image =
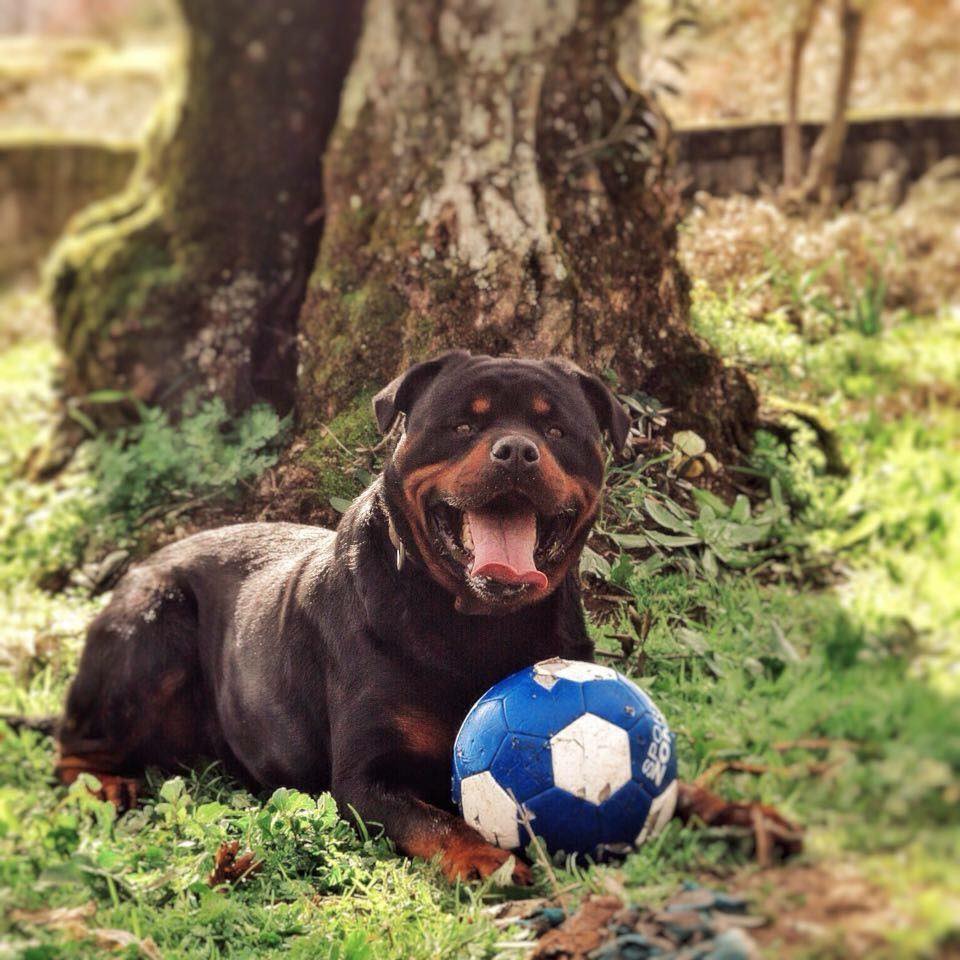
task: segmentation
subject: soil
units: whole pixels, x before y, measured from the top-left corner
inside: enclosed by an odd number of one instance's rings
[[[889,894],[871,882],[853,865],[840,862],[772,868],[745,873],[728,886],[747,896],[768,919],[768,924],[753,931],[753,936],[766,954],[785,959],[808,955],[815,946],[819,955],[856,959],[874,955],[887,941],[878,931],[889,931],[907,926],[908,919],[891,904]]]
[[[675,78],[681,95],[667,99],[668,112],[677,124],[706,123],[729,119],[782,120],[785,115],[785,92],[790,14],[799,3],[770,3],[757,0],[734,0],[721,4],[700,4],[700,28],[670,41],[670,53],[679,55],[687,70]],[[852,91],[851,109],[854,114],[910,113],[960,108],[960,88],[956,82],[960,51],[960,2],[956,0],[874,0],[868,5],[861,57]],[[801,92],[801,115],[808,120],[822,120],[829,111],[839,55],[836,0],[825,0],[808,46]]]
[[[583,960],[609,936],[607,926],[623,906],[619,898],[612,896],[592,896],[585,901],[577,912],[556,929],[547,932],[540,940],[530,960]]]
[[[176,35],[171,24],[160,31],[111,44],[92,36],[0,36],[0,131],[17,129],[95,138],[134,139],[140,136],[176,57]],[[699,25],[653,47],[643,61],[679,89],[678,96],[666,96],[665,107],[678,126],[737,119],[783,120],[789,14],[794,4],[762,3],[757,0],[733,0],[723,4],[700,4]],[[854,114],[880,114],[960,109],[960,88],[955,81],[960,57],[960,0],[873,0],[868,11],[861,59],[853,87],[851,109]],[[839,51],[834,0],[826,0],[809,45],[802,87],[801,112],[804,119],[821,120],[828,110]],[[663,56],[678,56],[685,69],[681,74]],[[654,21],[665,0],[647,5]]]

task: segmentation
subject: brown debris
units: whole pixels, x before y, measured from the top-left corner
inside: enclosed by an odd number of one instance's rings
[[[841,739],[834,739],[822,738],[803,738],[795,740],[784,741],[773,744],[773,749],[778,752],[784,752],[794,749],[814,750],[840,748],[847,750],[856,750],[861,745],[856,741]]]
[[[706,788],[721,775],[727,771],[753,774],[759,776],[770,774],[788,778],[796,778],[808,776],[822,776],[836,768],[843,761],[838,760],[829,762],[823,761],[813,761],[782,766],[742,761],[720,761],[713,764],[696,778],[695,785]]]
[[[555,929],[544,934],[530,960],[583,960],[608,937],[607,924],[621,910],[622,904],[618,897],[611,896],[589,896],[575,913]]]
[[[593,896],[584,901],[577,913],[543,936],[531,958],[538,960],[622,960],[627,957],[656,955],[677,960],[702,956],[727,956],[750,960],[759,957],[758,946],[749,931],[768,924],[764,917],[749,914],[746,897],[687,883],[657,909],[621,906],[622,900],[619,896]],[[522,924],[532,926],[531,919]]]
[[[227,884],[240,882],[258,871],[262,868],[263,862],[255,859],[253,851],[248,851],[238,856],[240,842],[235,840],[222,843],[214,856],[214,866],[207,878],[208,885],[215,888]]]
[[[118,950],[133,946],[148,960],[162,960],[161,953],[152,938],[141,938],[130,932],[121,929],[91,928],[85,924],[96,915],[97,905],[93,900],[75,907],[61,907],[35,910],[13,909],[8,918],[15,923],[59,929],[74,939],[92,939],[97,946],[107,949]]]
[[[709,827],[727,827],[741,830],[754,836],[756,859],[764,866],[769,865],[773,857],[789,857],[800,853],[803,849],[803,830],[785,818],[774,808],[766,804],[727,801],[696,782],[692,783],[680,783],[677,811],[678,817],[685,823],[699,823]]]
[[[47,927],[70,927],[76,924],[81,924],[96,914],[97,907],[95,901],[90,901],[75,907],[62,907],[34,910],[15,909],[10,912],[9,919],[14,922]]]
[[[124,950],[130,946],[134,946],[149,960],[162,960],[162,955],[155,941],[149,937],[142,939],[127,931],[118,929],[96,928],[88,931],[89,935],[99,947],[114,950]]]

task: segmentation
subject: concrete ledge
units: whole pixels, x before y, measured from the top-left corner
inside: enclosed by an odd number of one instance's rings
[[[757,194],[764,186],[774,188],[782,181],[781,123],[725,123],[705,126],[681,128],[676,131],[678,171],[686,196],[702,190],[715,195],[736,193]],[[839,186],[849,191],[857,181],[877,179],[889,171],[905,183],[916,179],[945,156],[960,155],[960,113],[943,112],[920,115],[859,118],[851,120],[838,175]],[[822,124],[802,124],[803,147],[808,153],[822,128]]]
[[[60,233],[71,215],[89,203],[118,191],[126,183],[137,156],[138,145],[109,142],[80,142],[47,138],[38,140],[25,133],[0,137],[0,275],[28,266],[43,254]]]

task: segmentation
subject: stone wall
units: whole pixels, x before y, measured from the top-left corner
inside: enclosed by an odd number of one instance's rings
[[[136,158],[136,146],[49,141],[38,143],[12,139],[0,140],[0,276],[25,267],[36,261],[58,236],[71,215],[90,202],[114,193],[125,184]]]
[[[729,123],[677,130],[678,172],[688,196],[702,190],[718,196],[736,193],[757,194],[765,187],[774,188],[782,181],[781,125],[777,123],[756,124]],[[838,176],[839,185],[849,190],[860,180],[877,180],[888,172],[904,183],[917,179],[937,161],[947,156],[960,156],[960,114],[945,113],[916,116],[851,120]],[[805,151],[809,151],[821,128],[819,124],[804,124],[802,129]]]

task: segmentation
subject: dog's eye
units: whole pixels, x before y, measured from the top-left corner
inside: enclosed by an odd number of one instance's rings
[[[471,424],[467,423],[461,423],[455,428],[455,432],[462,435],[468,435],[473,432],[474,428]]]
[[[546,435],[552,439],[557,439],[562,437],[563,433],[561,429],[555,426],[549,427],[546,431]]]

